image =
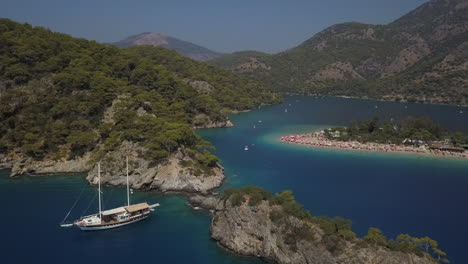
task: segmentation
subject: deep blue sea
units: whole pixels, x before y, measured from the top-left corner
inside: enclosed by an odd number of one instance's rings
[[[362,236],[370,226],[380,228],[390,238],[399,233],[408,233],[414,236],[429,236],[438,241],[441,249],[447,252],[452,263],[466,263],[468,227],[468,161],[413,156],[409,155],[334,151],[282,144],[276,139],[285,134],[306,132],[332,125],[346,125],[352,119],[369,118],[376,114],[384,118],[398,119],[408,115],[427,115],[451,130],[468,132],[468,107],[386,102],[338,98],[319,98],[294,96],[287,98],[283,104],[263,107],[252,112],[233,115],[234,128],[202,130],[198,133],[213,143],[226,171],[227,179],[222,189],[256,184],[273,192],[292,189],[298,201],[315,215],[341,216],[353,220],[353,230]],[[82,196],[69,218],[78,217],[90,206],[87,212],[92,213],[97,207],[96,203],[91,203],[96,192],[92,186],[87,185],[83,175],[60,175],[40,177],[7,178],[7,171],[0,171],[0,198],[4,213],[0,220],[2,228],[0,244],[1,263],[81,263],[85,262],[120,263],[136,262],[222,264],[264,263],[256,258],[240,257],[219,248],[209,237],[210,214],[192,210],[181,196],[137,192],[131,197],[134,202],[158,202],[162,205],[151,218],[137,224],[100,232],[83,232],[74,228],[64,229],[58,225],[81,192]],[[107,208],[125,203],[125,190],[121,188],[106,188],[104,204]],[[244,145],[249,145],[249,151],[244,151]]]

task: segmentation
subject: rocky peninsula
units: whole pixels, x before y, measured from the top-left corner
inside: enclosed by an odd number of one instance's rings
[[[215,165],[211,170],[200,175],[196,175],[195,168],[185,164],[190,164],[194,161],[180,149],[161,162],[154,164],[143,157],[144,149],[136,143],[124,142],[120,148],[112,152],[107,153],[101,160],[101,183],[105,184],[118,186],[126,184],[125,161],[127,155],[130,162],[129,183],[132,189],[157,190],[163,192],[169,191],[195,193],[206,193],[220,186],[224,179],[224,169],[219,165]],[[95,164],[88,173],[87,180],[93,184],[97,184],[97,167]]]
[[[144,158],[145,148],[136,143],[124,141],[118,149],[107,153],[99,160],[101,163],[101,183],[116,186],[126,185],[125,157],[128,156],[130,162],[129,181],[131,188],[143,190],[155,190],[163,192],[172,191],[176,192],[199,193],[207,193],[221,185],[225,177],[223,168],[219,165],[214,166],[209,172],[198,173],[192,164],[196,163],[180,148],[174,153],[162,161],[156,163]],[[35,160],[29,157],[25,157],[18,153],[14,153],[0,156],[0,168],[6,168],[11,170],[10,177],[17,177],[25,174],[32,175],[42,175],[64,173],[88,173],[86,178],[90,184],[97,184],[97,163],[94,159],[93,153],[87,152],[83,156],[68,160],[66,158],[55,160],[50,157],[43,160]]]
[[[327,264],[344,263],[427,264],[439,263],[436,259],[432,257],[433,252],[421,250],[417,248],[424,243],[424,239],[411,238],[407,235],[400,235],[396,240],[386,241],[380,230],[371,228],[368,235],[363,239],[357,238],[350,229],[350,220],[340,219],[336,220],[311,216],[298,205],[288,191],[274,196],[266,191],[256,187],[249,186],[245,188],[229,191],[222,197],[211,197],[195,196],[190,199],[191,204],[213,210],[213,215],[210,231],[212,238],[217,241],[219,245],[240,255],[260,257],[281,264],[323,263]],[[435,252],[442,253],[442,258],[446,254],[434,247]]]

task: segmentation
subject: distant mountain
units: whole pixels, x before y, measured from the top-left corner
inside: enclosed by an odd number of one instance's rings
[[[335,25],[322,31],[295,48],[273,55],[250,51],[236,53],[213,59],[210,63],[226,68],[240,75],[261,81],[274,91],[298,93],[339,95],[428,102],[468,104],[468,0],[432,0],[390,24],[386,25],[372,25],[353,22]]]
[[[123,48],[140,45],[146,45],[159,46],[176,51],[180,54],[187,57],[200,61],[204,61],[212,59],[223,55],[225,54],[212,51],[204,47],[185,41],[162,34],[158,33],[145,32],[143,33],[131,36],[123,40],[116,42],[110,44]]]

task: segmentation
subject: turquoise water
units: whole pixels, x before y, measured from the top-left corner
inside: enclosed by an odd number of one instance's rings
[[[398,119],[408,115],[427,115],[439,122],[450,130],[468,132],[468,115],[460,112],[468,113],[467,108],[439,105],[409,104],[350,99],[299,97],[289,97],[283,105],[267,106],[255,112],[235,115],[232,118],[237,127],[226,129],[204,130],[200,134],[215,145],[217,154],[223,161],[228,177],[223,188],[243,186],[250,184],[261,186],[273,192],[289,189],[293,190],[297,199],[301,203],[315,215],[341,216],[352,219],[354,231],[363,236],[369,227],[376,227],[382,229],[388,237],[394,237],[400,233],[408,233],[415,236],[429,236],[439,241],[442,249],[446,250],[453,263],[464,263],[468,259],[464,253],[466,246],[465,238],[468,234],[468,211],[466,207],[468,200],[468,162],[464,160],[455,160],[399,154],[356,152],[319,149],[280,143],[277,139],[283,135],[301,133],[326,127],[332,125],[346,125],[350,120],[372,117],[375,113],[386,119],[392,118]],[[244,145],[249,145],[249,151],[243,151]]]
[[[466,205],[468,201],[468,165],[466,161],[438,159],[414,156],[334,151],[308,148],[278,143],[279,135],[304,132],[329,126],[346,124],[351,119],[370,117],[376,113],[387,118],[398,118],[408,114],[419,115],[424,114],[429,115],[451,129],[468,132],[468,109],[462,109],[466,114],[458,114],[461,108],[433,105],[405,104],[348,99],[300,97],[289,97],[284,104],[265,107],[252,112],[233,116],[235,128],[204,130],[199,133],[217,147],[216,152],[226,169],[227,179],[223,188],[244,186],[250,184],[261,186],[274,192],[291,188],[300,202],[315,215],[343,216],[352,219],[355,231],[361,236],[369,226],[381,228],[389,236],[404,232],[417,236],[428,235],[439,241],[442,248],[446,250],[454,264],[463,263],[468,259],[463,255],[466,248],[465,238],[468,234]],[[188,206],[185,197],[136,192],[131,198],[136,202],[159,202],[162,206],[151,218],[139,223],[110,231],[94,232],[82,232],[74,228],[62,229],[58,225],[82,190],[84,194],[69,218],[79,217],[91,202],[96,190],[87,185],[82,175],[65,175],[8,179],[6,171],[0,171],[0,200],[6,209],[0,223],[3,227],[0,245],[3,263],[81,263],[85,262],[122,263],[130,261],[164,263],[229,263],[236,264],[265,263],[258,259],[236,256],[219,247],[209,237],[210,216],[207,212],[195,211]],[[104,204],[107,208],[123,204],[125,200],[125,190],[121,188],[106,188]],[[92,203],[87,213],[96,211],[96,203]],[[250,145],[249,151],[243,151],[244,145]]]
[[[42,177],[26,177],[18,179],[9,179],[6,171],[0,171],[0,199],[3,205],[3,214],[0,220],[2,227],[0,247],[1,263],[146,263],[224,263],[231,264],[264,263],[254,258],[238,257],[218,247],[209,237],[210,215],[204,212],[192,210],[183,197],[150,193],[135,192],[131,199],[137,202],[147,201],[153,203],[158,202],[162,205],[152,217],[136,224],[112,230],[97,232],[84,232],[74,228],[60,228],[59,224],[82,190],[84,190],[80,201],[72,212],[70,219],[80,216],[88,206],[96,193],[95,189],[87,185],[82,175],[62,175]],[[125,188],[104,188],[104,207],[124,205],[126,197]],[[94,202],[87,213],[94,213],[97,209]]]

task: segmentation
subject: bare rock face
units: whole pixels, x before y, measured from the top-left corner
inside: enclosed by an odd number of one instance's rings
[[[382,62],[372,57],[365,60],[364,60],[358,65],[357,66],[355,70],[362,76],[367,76],[380,75],[381,73],[385,68],[385,67]]]
[[[322,51],[326,48],[327,48],[328,45],[327,40],[323,40],[318,43],[314,45],[313,44],[313,49],[315,49],[317,51]]]
[[[129,182],[131,187],[135,189],[154,189],[162,192],[173,191],[196,193],[208,193],[213,189],[219,187],[222,183],[224,179],[224,169],[219,165],[213,168],[210,174],[198,174],[191,164],[195,162],[180,149],[163,161],[155,164],[142,157],[146,150],[142,147],[135,143],[127,142],[123,142],[119,148],[106,154],[101,160],[101,183],[117,186],[120,185],[126,185],[126,165],[125,161],[127,156],[129,157]],[[97,164],[92,158],[92,153],[88,152],[82,156],[68,160],[65,158],[57,160],[50,158],[45,158],[42,160],[34,160],[30,158],[26,158],[19,154],[12,153],[8,155],[0,155],[0,169],[5,168],[11,169],[10,177],[14,177],[26,174],[35,175],[65,173],[79,173],[88,172],[87,180],[92,184],[97,184],[98,180],[97,175]]]
[[[180,150],[170,156],[164,161],[158,164],[154,164],[142,157],[145,149],[137,144],[129,142],[124,142],[117,150],[107,153],[101,160],[101,184],[117,185],[126,185],[126,169],[125,160],[127,155],[129,159],[129,183],[132,189],[154,189],[163,192],[171,191],[207,193],[213,189],[220,186],[224,179],[224,169],[220,166],[213,168],[213,173],[210,175],[194,175],[193,168],[183,166],[183,163],[192,160]],[[97,173],[98,168],[96,163],[88,173],[87,180],[92,184],[97,184],[98,180]]]
[[[211,84],[205,81],[193,80],[187,79],[183,79],[186,83],[195,89],[198,93],[203,94],[208,94],[212,93],[215,89]]]
[[[414,38],[414,44],[402,50],[399,54],[385,70],[382,74],[382,77],[390,76],[403,71],[408,68],[412,66],[425,57],[431,54],[431,50],[428,44],[424,39],[420,38]]]
[[[137,39],[134,40],[133,45],[150,45],[159,46],[168,45],[168,41],[167,36],[157,33],[150,33],[148,34],[142,35]]]
[[[341,62],[341,61],[329,65],[325,67],[326,68],[316,73],[313,78],[315,80],[338,80],[359,79],[363,79],[363,78],[360,74],[355,71],[351,63],[347,62]]]
[[[460,45],[446,56],[440,63],[436,64],[433,68],[433,72],[426,73],[426,75],[430,75],[432,73],[438,73],[441,75],[444,73],[449,72],[464,71],[468,70],[468,40]]]
[[[14,162],[12,158],[4,154],[0,154],[0,169],[5,169],[14,167],[13,166]]]
[[[7,155],[0,158],[0,168],[7,168],[11,169],[10,177],[15,177],[26,174],[36,175],[43,174],[72,173],[76,173],[88,171],[91,167],[90,162],[91,157],[91,153],[87,153],[82,156],[74,159],[68,160],[64,158],[58,160],[50,158],[46,158],[42,160],[35,160],[31,158],[26,158],[20,155],[14,154]]]
[[[197,114],[193,120],[193,124],[192,127],[193,129],[212,128],[225,128],[232,127],[235,125],[228,119],[227,119],[223,121],[212,121],[209,116],[208,116],[204,114]]]
[[[445,39],[449,37],[456,36],[464,33],[468,31],[468,22],[464,22],[462,23],[450,25],[446,25],[444,24],[437,27],[434,31],[434,33],[431,38],[432,41],[440,41]],[[464,3],[468,5],[468,2]]]
[[[120,95],[115,99],[112,102],[111,106],[106,109],[103,116],[102,122],[105,123],[113,124],[115,123],[114,116],[116,112],[119,103],[120,103],[126,99],[127,99],[131,96],[127,94],[123,94],[125,95]]]
[[[249,61],[236,66],[233,70],[234,72],[241,73],[253,72],[257,70],[262,70],[269,71],[271,70],[271,66],[268,65],[258,59],[254,57],[249,57]]]
[[[158,46],[177,51],[181,55],[200,61],[204,61],[212,59],[223,55],[223,54],[208,49],[190,42],[175,38],[164,34],[158,33],[149,32],[146,32],[131,36],[130,36],[120,41],[110,44],[117,46],[121,48],[125,48],[133,46],[143,45],[147,45]]]
[[[220,201],[220,197],[216,196],[210,196],[194,195],[196,196],[192,196],[189,198],[189,202],[192,206],[197,207],[199,207],[208,210],[212,210],[216,209],[217,206]]]
[[[438,262],[426,255],[420,257],[414,254],[409,254],[390,250],[386,248],[377,246],[362,247],[358,245],[359,239],[352,241],[341,239],[333,243],[339,244],[338,250],[331,251],[324,241],[324,233],[321,228],[311,223],[289,216],[279,222],[274,222],[269,218],[271,211],[276,209],[265,200],[254,206],[250,206],[246,203],[236,207],[232,206],[229,200],[221,200],[217,205],[211,225],[211,236],[221,245],[239,254],[253,256],[258,256],[282,264],[302,264],[306,263],[313,264],[331,264],[358,263],[369,264],[373,263],[386,264],[434,264]],[[287,231],[292,229],[308,230],[310,239],[294,241],[294,248],[292,243]]]

